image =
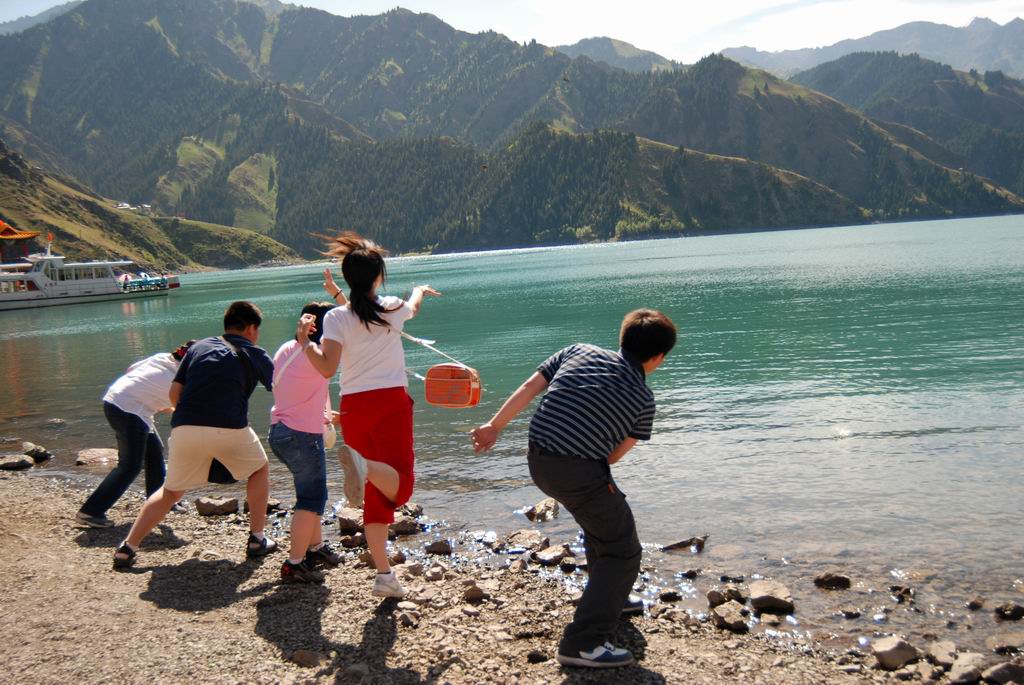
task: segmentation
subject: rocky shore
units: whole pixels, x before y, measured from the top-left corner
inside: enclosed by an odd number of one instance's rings
[[[558,638],[586,576],[586,560],[578,543],[548,539],[543,524],[560,516],[558,504],[549,499],[521,511],[530,527],[503,535],[435,526],[415,504],[404,508],[393,527],[393,562],[410,594],[404,601],[379,601],[368,594],[372,579],[359,510],[336,508],[324,520],[347,559],[320,587],[283,586],[277,582],[281,553],[259,563],[244,559],[247,503],[230,496],[188,498],[188,513],[172,515],[144,545],[138,566],[127,574],[110,570],[110,552],[125,535],[141,501],[129,494],[109,515],[120,524],[109,530],[80,529],[70,519],[84,497],[80,486],[35,468],[54,456],[44,447],[3,437],[0,446],[0,562],[9,596],[0,626],[8,654],[3,670],[31,682],[63,682],[68,679],[177,682],[198,678],[216,682],[561,682],[800,683],[823,682],[1024,683],[1024,607],[1013,601],[987,607],[984,597],[971,600],[970,611],[993,613],[1001,631],[985,639],[985,650],[971,651],[937,635],[909,638],[881,625],[855,647],[794,629],[795,599],[784,583],[754,575],[748,579],[698,567],[675,575],[703,585],[698,611],[682,585],[659,585],[647,567],[637,587],[649,601],[645,615],[622,620],[616,640],[639,656],[638,666],[608,674],[562,669],[553,659]],[[861,616],[851,578],[838,569],[815,576],[812,591],[836,596],[847,620]],[[271,500],[270,533],[286,545],[289,513],[282,501]],[[704,534],[655,549],[692,556],[696,565],[709,536]],[[916,610],[914,587],[893,584],[886,593],[893,605]],[[111,449],[79,451],[79,465],[104,464],[117,457]]]

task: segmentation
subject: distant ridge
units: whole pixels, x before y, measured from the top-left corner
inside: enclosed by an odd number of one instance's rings
[[[787,78],[799,72],[856,52],[874,52],[895,51],[901,54],[915,53],[925,58],[950,65],[960,70],[999,71],[1018,78],[1024,77],[1024,20],[1019,17],[1002,26],[988,18],[977,18],[965,27],[956,27],[928,22],[913,22],[891,29],[877,32],[863,38],[844,40],[831,46],[774,52],[761,51],[748,46],[724,49],[722,54],[741,63],[766,70]]]
[[[78,7],[85,0],[72,0],[63,4],[51,8],[36,15],[21,17],[8,22],[0,23],[0,35],[15,33],[26,30],[32,27],[49,21]]]
[[[572,45],[555,46],[556,50],[573,58],[583,56],[598,62],[603,62],[611,66],[638,73],[644,73],[673,70],[683,66],[654,52],[640,49],[629,43],[609,37],[594,37],[581,40]]]

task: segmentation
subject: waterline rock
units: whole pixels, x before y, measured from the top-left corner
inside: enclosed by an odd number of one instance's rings
[[[102,448],[89,448],[78,452],[76,460],[76,465],[86,465],[103,464],[117,461],[118,454],[116,449]]]
[[[925,655],[928,661],[941,667],[946,670],[950,669],[956,660],[956,645],[951,641],[939,641],[931,644],[927,647]]]
[[[790,591],[783,585],[775,581],[765,580],[756,581],[750,585],[750,603],[758,613],[777,613],[788,614],[794,612],[794,605]]]
[[[25,470],[31,468],[35,463],[32,458],[22,454],[9,454],[7,455],[0,455],[0,470],[11,471]]]
[[[984,664],[985,656],[979,653],[968,653],[959,654],[949,672],[949,682],[955,685],[972,685],[980,681],[982,674],[982,668]]]
[[[1013,633],[1003,633],[992,636],[986,639],[986,646],[997,654],[1005,654],[1024,653],[1024,632],[1015,632]]]
[[[1007,685],[1010,683],[1024,683],[1024,664],[1006,662],[990,667],[982,673],[982,679],[987,683],[993,683],[999,685]]]
[[[883,670],[892,671],[898,670],[907,664],[919,659],[920,655],[918,650],[899,636],[892,636],[874,641],[870,647],[879,665]]]
[[[833,572],[826,572],[814,578],[814,585],[822,589],[833,590],[840,590],[849,589],[852,585],[850,577],[845,575]]]
[[[716,627],[729,630],[733,632],[742,633],[747,632],[749,628],[746,621],[747,610],[737,602],[730,601],[722,605],[715,607],[711,612],[712,619]]]
[[[30,442],[23,442],[21,446],[23,454],[31,458],[36,464],[44,462],[53,458],[54,455],[43,447]]]
[[[699,553],[703,551],[707,540],[710,536],[708,532],[701,536],[696,536],[663,546],[660,551],[669,551],[687,549],[695,553]]]
[[[552,520],[558,516],[559,512],[559,505],[557,501],[552,498],[547,498],[527,509],[524,513],[527,518],[533,522],[544,522]]]
[[[994,612],[997,619],[1004,621],[1017,621],[1024,617],[1024,607],[1011,601],[995,608]]]

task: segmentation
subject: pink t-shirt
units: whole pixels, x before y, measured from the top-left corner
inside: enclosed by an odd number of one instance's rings
[[[274,357],[275,374],[273,386],[274,404],[271,411],[271,424],[281,422],[293,430],[308,433],[319,434],[323,432],[327,408],[329,380],[313,367],[305,353],[301,351],[297,341],[292,340],[283,344],[276,353]],[[298,355],[284,370],[280,372],[289,358]]]

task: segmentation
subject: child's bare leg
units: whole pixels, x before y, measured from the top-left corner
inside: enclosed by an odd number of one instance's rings
[[[400,484],[399,472],[385,462],[366,460],[367,470],[367,480],[371,483],[389,500],[394,501],[397,496]]]
[[[380,523],[366,524],[364,528],[367,545],[378,573],[388,573],[391,569],[387,552],[388,528],[388,524]]]

